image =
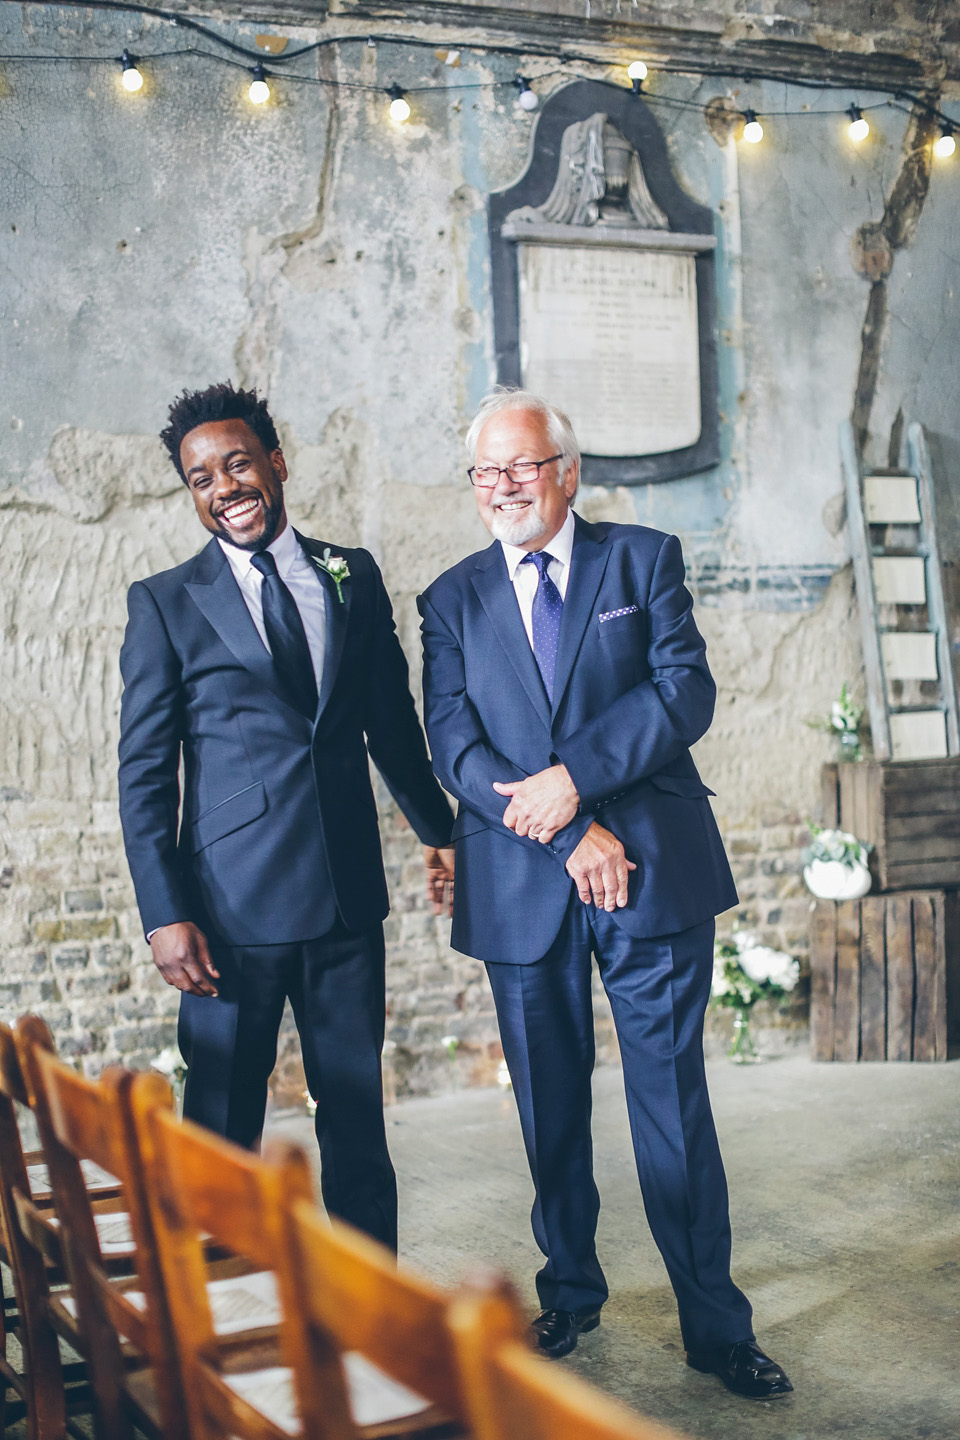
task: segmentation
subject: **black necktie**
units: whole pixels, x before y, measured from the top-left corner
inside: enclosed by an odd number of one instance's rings
[[[557,587],[547,571],[552,555],[542,551],[529,553],[521,563],[530,563],[536,566],[539,574],[539,580],[532,607],[533,651],[549,698],[552,702],[555,669],[563,600]]]
[[[251,556],[251,564],[263,577],[261,592],[264,625],[276,672],[286,696],[294,706],[312,720],[316,714],[318,695],[311,655],[302,619],[293,596],[279,575],[274,557],[268,550]]]

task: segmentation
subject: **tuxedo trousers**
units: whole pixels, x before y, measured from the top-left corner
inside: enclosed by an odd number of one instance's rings
[[[381,1058],[385,1023],[385,958],[382,925],[354,934],[339,921],[321,938],[283,946],[211,947],[214,964],[220,972],[217,998],[182,994],[179,1023],[179,1046],[187,1066],[184,1100],[184,1116],[247,1148],[255,1147],[263,1127],[269,1078],[275,1065],[278,1035],[285,999],[289,997],[299,1033],[307,1085],[316,1106],[316,1131],[321,1153],[321,1188],[326,1210],[396,1250],[397,1241],[397,1185],[386,1142],[382,1100]]]
[[[542,1307],[575,1310],[600,1307],[609,1294],[594,1242],[601,1200],[594,1180],[591,1129],[591,1078],[595,1056],[590,956],[595,955],[617,1029],[634,1151],[647,1218],[675,1292],[686,1349],[753,1338],[751,1306],[730,1278],[730,1234],[727,1187],[706,1084],[701,1034],[713,968],[714,920],[675,934],[639,940],[626,934],[608,913],[573,897],[557,939],[543,958],[532,964],[488,963],[487,968],[494,994],[505,1057],[511,1076],[535,1192],[532,1216],[534,1236],[547,1261],[536,1280]]]

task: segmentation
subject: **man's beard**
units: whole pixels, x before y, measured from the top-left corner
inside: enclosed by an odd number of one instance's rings
[[[494,509],[491,524],[491,533],[495,539],[508,544],[519,546],[538,538],[544,533],[547,527],[545,522],[533,505],[527,511],[523,512],[514,519],[504,516],[499,508]]]
[[[238,549],[258,553],[266,550],[276,537],[284,511],[283,495],[281,490],[272,500],[268,500],[259,491],[259,497],[263,503],[264,525],[259,535],[248,538],[237,538],[224,526],[220,524],[219,517],[214,517],[218,526],[214,533],[221,539]]]

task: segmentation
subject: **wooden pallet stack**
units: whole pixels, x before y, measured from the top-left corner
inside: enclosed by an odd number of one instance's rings
[[[906,469],[865,470],[851,423],[841,426],[840,446],[847,505],[847,520],[861,625],[867,696],[874,760],[823,767],[824,825],[848,831],[872,846],[873,893],[858,902],[818,901],[814,908],[811,943],[813,1057],[824,1060],[945,1060],[951,1047],[960,1048],[960,718],[939,549],[930,453],[922,426],[912,421],[906,430]]]
[[[814,1059],[845,1061],[942,1061],[960,1047],[960,757],[926,762],[872,762],[823,766],[823,808],[826,825],[850,831],[873,846],[870,858],[875,890],[862,900],[841,903],[819,900],[814,907],[811,936],[811,1040]]]

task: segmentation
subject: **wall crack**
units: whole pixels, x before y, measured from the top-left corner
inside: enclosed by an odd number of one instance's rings
[[[929,108],[937,106],[939,95],[937,91],[913,106],[903,142],[903,160],[880,220],[867,222],[858,229],[853,244],[854,267],[872,282],[861,334],[859,367],[851,417],[858,451],[862,454],[867,444],[871,413],[876,394],[888,317],[887,302],[887,283],[897,251],[908,245],[914,237],[929,189],[932,164],[932,145],[940,128]]]

